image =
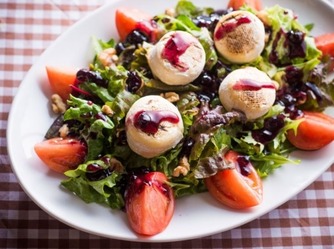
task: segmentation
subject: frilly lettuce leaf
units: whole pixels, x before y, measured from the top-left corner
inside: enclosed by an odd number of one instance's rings
[[[113,112],[113,114],[111,118],[115,124],[115,125],[119,125],[125,117],[128,111],[134,102],[138,99],[139,99],[139,96],[131,93],[125,90],[123,90],[118,93],[113,100],[114,101],[107,102],[104,104],[110,107]]]
[[[290,10],[282,7],[278,5],[273,6],[273,7],[265,9],[264,14],[267,24],[271,30],[270,39],[265,49],[264,57],[269,61],[270,54],[276,53],[277,58],[278,62],[282,65],[289,64],[298,64],[321,56],[321,51],[317,49],[314,42],[314,38],[309,35],[309,31],[307,27],[303,26],[298,20],[294,13]],[[299,31],[305,34],[304,42],[306,47],[306,53],[305,58],[298,57],[296,58],[290,58],[288,54],[289,54],[289,50],[287,45],[287,41],[286,34],[290,31],[294,32]]]
[[[291,152],[296,149],[288,142],[286,136],[286,132],[291,129],[296,130],[301,120],[292,120],[288,117],[285,117],[285,121],[283,127],[272,141],[267,142],[269,143],[264,144],[255,140],[252,135],[251,131],[242,131],[240,128],[240,132],[244,135],[240,136],[233,136],[232,149],[242,154],[246,151],[251,161],[261,177],[266,177],[276,169],[286,163],[291,163],[295,164],[299,162],[298,160],[292,160],[288,157]],[[254,125],[254,129],[259,129],[263,128],[264,122],[265,119],[281,115],[283,106],[278,105],[274,105],[267,114],[260,118],[255,121]]]
[[[65,174],[68,178],[62,181],[61,185],[67,189],[72,192],[83,200],[88,203],[97,202],[95,203],[105,204],[115,209],[121,209],[124,205],[124,201],[122,196],[120,193],[120,189],[117,183],[122,176],[121,172],[115,170],[109,171],[109,175],[102,179],[96,181],[92,181],[87,178],[87,165],[94,164],[99,166],[105,170],[111,165],[106,165],[105,161],[101,160],[92,160],[80,165],[79,165],[77,169],[65,172]],[[111,157],[110,155],[107,157]]]
[[[208,15],[213,12],[213,9],[208,7],[206,8],[201,8],[195,5],[190,1],[186,0],[179,0],[175,8],[175,13],[177,16],[180,15],[184,15],[190,17],[196,17],[200,15]]]

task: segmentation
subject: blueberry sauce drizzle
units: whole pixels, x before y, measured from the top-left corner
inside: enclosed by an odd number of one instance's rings
[[[140,88],[142,84],[142,80],[140,76],[134,71],[129,71],[127,76],[128,76],[126,80],[127,88],[128,91],[132,93],[136,93]]]
[[[236,160],[237,161],[237,165],[239,170],[242,175],[247,177],[247,176],[251,174],[251,170],[249,157],[245,156],[243,156],[239,155]]]
[[[233,85],[233,90],[240,91],[258,91],[264,88],[271,89],[275,89],[275,87],[273,83],[272,82],[266,83],[259,82],[255,80],[249,79],[240,79],[240,80],[236,82],[237,83]]]
[[[188,42],[184,40],[180,33],[175,33],[169,39],[166,44],[161,54],[162,58],[168,60],[172,65],[176,67],[181,71],[183,72],[189,69],[189,67],[180,61],[180,56],[182,56],[186,51],[191,44],[191,43]]]
[[[168,198],[172,197],[171,196],[170,188],[168,187],[167,183],[159,181],[153,177],[155,175],[154,172],[150,172],[148,169],[142,168],[137,169],[137,170],[130,172],[128,178],[129,178],[128,185],[125,192],[125,196],[127,200],[131,200],[131,197],[135,195],[140,194],[145,188],[146,187],[153,187],[157,190],[159,191]]]
[[[264,124],[263,128],[255,130],[252,131],[251,134],[254,139],[255,140],[263,144],[266,144],[272,141],[279,133],[284,126],[285,124],[284,119],[285,121],[285,116],[283,115],[278,115],[264,120]]]
[[[112,170],[109,168],[104,169],[99,165],[95,163],[93,163],[88,165],[86,171],[87,169],[86,176],[89,181],[98,181],[104,179],[112,174]]]
[[[158,110],[156,111],[141,111],[136,113],[134,117],[134,126],[147,134],[152,135],[156,134],[159,130],[161,127],[161,123],[165,121],[175,124],[179,122],[179,116],[173,112],[165,110]]]
[[[217,28],[214,35],[215,37],[215,39],[220,40],[224,38],[227,34],[232,32],[238,27],[243,24],[246,24],[251,23],[251,19],[245,16],[240,16],[242,17],[237,17],[234,19],[229,20],[224,23]]]

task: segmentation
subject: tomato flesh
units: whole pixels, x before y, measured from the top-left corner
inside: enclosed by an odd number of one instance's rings
[[[241,173],[237,162],[237,158],[239,155],[233,151],[229,151],[225,156],[226,160],[234,164],[235,168],[221,170],[216,174],[210,177],[205,179],[205,183],[208,190],[211,195],[220,202],[225,205],[231,208],[236,209],[243,209],[252,207],[257,205],[262,202],[263,191],[262,182],[254,167],[253,167],[250,162],[247,166],[247,176]]]
[[[167,178],[162,172],[151,172],[144,175],[136,176],[136,178],[130,185],[127,191],[125,199],[126,199],[126,209],[127,215],[131,228],[137,233],[142,235],[151,236],[162,232],[168,225],[173,216],[175,204],[173,192],[171,188],[167,183]]]
[[[121,41],[125,41],[126,38],[133,30],[138,29],[150,38],[153,43],[156,39],[157,29],[151,22],[152,16],[147,13],[137,9],[133,8],[123,7],[119,7],[116,11],[115,21],[117,30]]]
[[[47,75],[48,77],[49,83],[53,92],[57,94],[65,101],[68,99],[71,92],[71,85],[75,84],[76,76],[76,71],[71,69],[60,68],[51,66],[46,66]]]
[[[334,33],[327,33],[316,37],[315,38],[316,47],[320,50],[321,50],[324,56],[328,56],[331,57],[331,61],[330,59],[328,70],[333,72],[334,68]]]
[[[85,144],[75,139],[66,138],[62,138],[56,137],[58,138],[53,138],[37,143],[34,147],[34,149],[39,158],[52,170],[61,173],[63,173],[68,170],[76,168],[79,164],[83,163],[85,157],[87,152],[87,149]]]
[[[291,144],[293,144],[297,148],[303,150],[317,150],[322,148],[330,143],[334,140],[334,118],[327,115],[323,113],[311,112],[304,111],[304,120],[299,124],[296,135],[292,129],[287,132],[287,137]]]
[[[321,50],[324,55],[328,55],[334,57],[334,33],[328,33],[315,37],[315,39],[316,47],[320,50]]]

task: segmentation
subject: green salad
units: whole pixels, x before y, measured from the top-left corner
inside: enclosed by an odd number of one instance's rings
[[[329,61],[316,47],[314,39],[311,35],[312,24],[302,25],[292,11],[276,5],[260,11],[244,6],[242,10],[256,15],[264,25],[265,33],[264,47],[260,55],[250,62],[238,63],[231,62],[218,51],[215,41],[215,28],[221,17],[232,13],[231,9],[217,9],[197,7],[190,1],[180,0],[174,8],[172,13],[159,13],[150,20],[149,26],[154,28],[154,32],[148,32],[147,25],[140,25],[124,39],[112,38],[106,41],[93,36],[92,42],[96,55],[88,67],[77,72],[71,95],[67,101],[65,112],[58,117],[46,134],[47,139],[59,136],[59,128],[65,125],[69,128],[66,136],[82,140],[87,146],[84,162],[74,169],[65,172],[66,179],[61,182],[61,186],[72,192],[84,201],[105,204],[114,209],[124,209],[125,205],[124,195],[131,173],[142,170],[165,173],[176,198],[207,191],[203,180],[228,167],[222,157],[229,149],[237,152],[252,164],[261,178],[269,176],[274,170],[287,163],[299,164],[299,160],[291,160],[288,154],[297,149],[287,138],[287,130],[296,131],[303,118],[303,111],[321,112],[327,107],[334,104],[334,88],[332,82],[327,82],[326,78]],[[133,151],[127,142],[126,117],[134,103],[145,96],[159,95],[171,103],[179,110],[183,125],[182,139],[170,148],[159,155],[147,158]],[[167,84],[153,74],[148,54],[164,35],[175,31],[184,31],[197,39],[204,50],[205,56],[204,66],[198,77],[186,84]],[[266,113],[254,119],[249,119],[244,112],[234,108],[228,110],[220,101],[219,88],[222,81],[232,72],[248,67],[256,68],[263,72],[274,82],[276,96],[273,103]],[[236,21],[233,25],[241,24]],[[248,22],[247,17],[243,22]]]

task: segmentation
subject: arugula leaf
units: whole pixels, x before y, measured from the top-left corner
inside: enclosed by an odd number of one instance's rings
[[[111,101],[113,98],[108,89],[100,86],[95,83],[91,82],[84,82],[80,84],[80,89],[82,89],[86,91],[95,95],[104,102]]]
[[[242,128],[238,128],[241,135],[237,136],[233,135],[232,138],[233,142],[231,148],[236,151],[242,154],[246,153],[250,158],[258,172],[261,177],[266,177],[276,169],[286,163],[298,163],[290,159],[289,160],[289,155],[295,148],[290,144],[286,138],[286,132],[291,129],[295,131],[302,120],[292,120],[286,116],[284,120],[284,125],[272,141],[268,141],[268,142],[264,144],[260,142],[255,140],[252,135],[252,131],[243,131]],[[262,129],[264,125],[265,120],[282,114],[284,107],[279,105],[274,105],[268,112],[267,114],[257,120],[253,123],[254,127],[253,130]]]

